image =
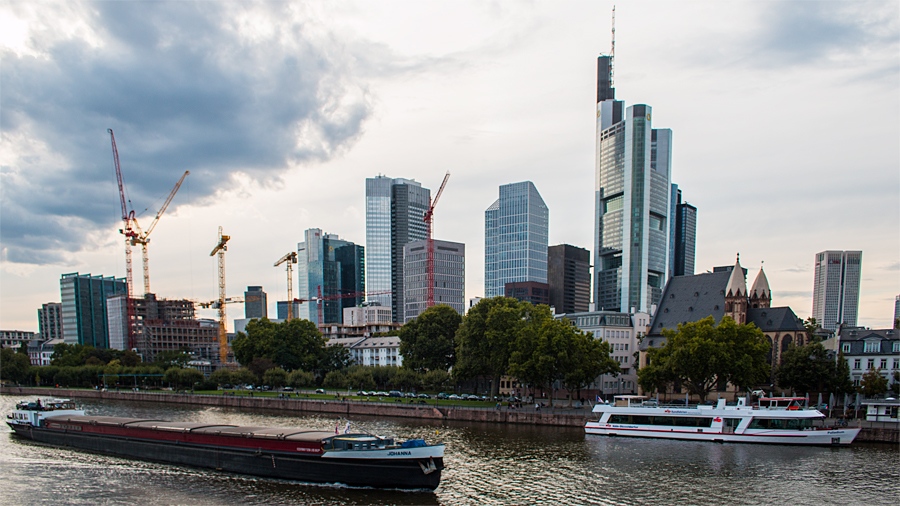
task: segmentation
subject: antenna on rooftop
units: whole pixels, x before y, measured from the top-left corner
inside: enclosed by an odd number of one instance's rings
[[[612,23],[611,36],[612,34],[611,45],[609,70],[610,78],[610,87],[614,87],[614,67],[615,45],[615,5],[613,5],[612,12]]]

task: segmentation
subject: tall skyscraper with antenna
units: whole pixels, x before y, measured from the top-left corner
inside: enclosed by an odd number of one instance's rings
[[[669,276],[670,228],[670,194],[672,147],[672,130],[652,128],[652,109],[649,105],[639,104],[625,108],[624,102],[616,100],[614,83],[615,15],[613,10],[613,39],[610,55],[598,57],[596,121],[594,260],[594,303],[598,310],[627,311],[631,310],[646,311],[657,302]]]

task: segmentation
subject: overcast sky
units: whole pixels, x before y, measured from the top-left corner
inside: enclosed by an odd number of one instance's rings
[[[120,205],[107,128],[114,129],[129,198],[142,224],[148,224],[185,169],[191,172],[150,238],[151,289],[161,297],[211,300],[217,297],[216,259],[210,256],[220,224],[231,237],[226,256],[227,294],[239,297],[248,285],[262,285],[269,295],[269,315],[275,316],[275,300],[286,298],[286,275],[272,263],[295,248],[306,228],[319,228],[360,244],[365,244],[365,178],[381,174],[415,179],[436,192],[446,170],[452,174],[435,214],[435,237],[467,244],[467,297],[483,295],[484,211],[497,197],[499,184],[532,180],[550,209],[550,243],[592,248],[597,55],[609,52],[611,2],[362,1],[358,2],[32,2],[11,0],[0,7],[0,329],[38,330],[37,310],[44,302],[59,302],[59,275],[75,272],[125,277]],[[628,106],[641,102],[653,107],[653,127],[673,129],[673,180],[698,210],[697,273],[733,263],[738,252],[752,282],[763,260],[776,305],[790,305],[802,319],[811,315],[814,254],[827,248],[864,251],[859,325],[882,328],[890,325],[900,285],[900,16],[897,1],[678,2],[648,1],[616,5],[616,97]],[[140,249],[134,250],[134,277],[141,292]],[[243,317],[243,307],[231,304],[228,318]]]

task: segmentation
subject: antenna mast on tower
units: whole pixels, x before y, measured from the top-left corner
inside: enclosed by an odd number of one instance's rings
[[[615,5],[613,5],[612,11],[611,46],[609,65],[610,85],[611,88],[614,87],[614,67],[615,45]]]

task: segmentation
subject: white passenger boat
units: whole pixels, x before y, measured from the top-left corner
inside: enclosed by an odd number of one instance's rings
[[[739,398],[737,404],[728,405],[724,399],[719,399],[716,405],[663,405],[641,396],[624,395],[615,397],[613,404],[597,404],[592,411],[599,416],[599,420],[586,422],[585,433],[599,435],[656,438],[719,442],[813,445],[849,445],[858,435],[860,428],[824,428],[825,415],[817,410],[805,408],[808,398],[786,397],[762,398],[754,405],[748,404],[746,398]]]

